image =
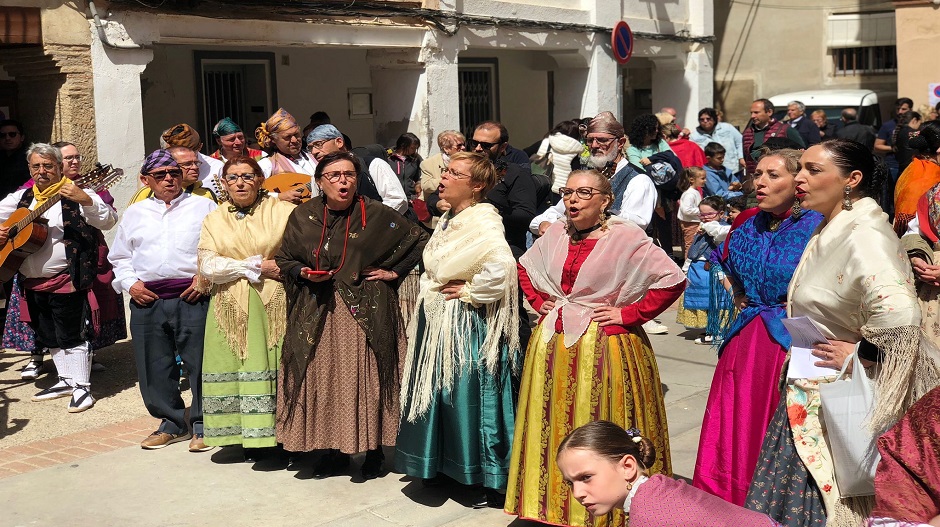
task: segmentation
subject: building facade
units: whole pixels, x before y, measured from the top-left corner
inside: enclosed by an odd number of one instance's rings
[[[890,111],[898,94],[898,60],[902,55],[897,47],[901,33],[896,31],[894,4],[889,1],[854,0],[834,2],[821,2],[814,0],[717,0],[714,4],[715,35],[719,35],[714,48],[715,103],[725,114],[727,120],[740,127],[747,123],[752,100],[795,91],[836,89],[869,89],[877,93],[883,114]]]
[[[557,122],[609,110],[627,119],[668,105],[677,108],[685,125],[698,107],[712,104],[712,2],[677,0],[663,3],[622,0],[483,0],[247,2],[166,1],[154,9],[134,1],[60,2],[49,0],[10,0],[16,6],[0,7],[0,17],[24,19],[23,28],[34,27],[31,40],[0,39],[0,98],[5,92],[16,117],[25,122],[32,140],[70,140],[80,145],[89,159],[110,162],[135,175],[145,152],[158,147],[160,133],[175,123],[186,122],[198,129],[211,152],[211,125],[224,115],[234,117],[248,134],[278,107],[285,107],[303,126],[314,111],[325,111],[354,144],[381,143],[390,146],[402,132],[412,132],[422,139],[422,154],[435,152],[437,133],[447,129],[470,130],[476,122],[492,118],[507,124],[512,144],[522,148],[540,139]],[[611,51],[611,27],[625,19],[636,34],[632,60],[619,66]],[[112,191],[120,204],[137,186],[131,176]]]

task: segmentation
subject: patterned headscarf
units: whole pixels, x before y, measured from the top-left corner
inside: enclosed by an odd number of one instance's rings
[[[158,149],[149,154],[146,158],[141,168],[140,173],[143,174],[147,174],[156,169],[167,167],[178,167],[178,163],[166,149]]]
[[[292,115],[282,108],[279,108],[266,122],[256,129],[255,136],[261,148],[270,149],[273,145],[272,135],[288,129],[297,125],[296,121]]]
[[[198,150],[202,144],[201,138],[197,131],[189,125],[184,123],[180,123],[170,128],[163,133],[161,138],[166,148],[177,146],[181,146],[189,148],[193,150]]]
[[[212,129],[212,135],[217,139],[222,137],[240,132],[243,130],[229,117],[225,117],[218,122]]]
[[[587,133],[607,133],[619,138],[625,135],[623,126],[610,111],[606,111],[600,113],[592,119],[587,129]]]
[[[927,218],[921,217],[921,210],[918,210],[921,231],[935,244],[940,236],[940,184],[937,184],[927,191],[925,195],[922,199],[922,203],[926,200],[926,212]],[[924,226],[925,220],[928,220]]]

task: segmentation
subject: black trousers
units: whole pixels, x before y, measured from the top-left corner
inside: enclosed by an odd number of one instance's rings
[[[72,293],[57,293],[39,292],[26,289],[24,294],[31,321],[29,325],[35,331],[37,349],[48,348],[56,348],[67,349],[80,345],[87,340],[88,306],[86,290]]]
[[[146,407],[152,416],[163,420],[159,430],[170,434],[185,434],[191,427],[195,433],[202,433],[202,419],[201,375],[205,327],[209,300],[205,297],[192,305],[179,298],[157,300],[147,306],[142,306],[132,301],[130,305],[131,316],[130,327],[138,373],[141,394]],[[185,418],[185,405],[179,390],[180,371],[174,358],[178,352],[188,372],[192,398],[188,423]]]

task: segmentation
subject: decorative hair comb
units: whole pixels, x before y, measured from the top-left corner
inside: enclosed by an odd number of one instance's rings
[[[634,443],[640,443],[643,439],[640,431],[636,428],[631,428],[626,430],[627,435],[631,438]]]

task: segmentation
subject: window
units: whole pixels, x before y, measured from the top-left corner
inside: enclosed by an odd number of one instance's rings
[[[274,54],[259,52],[220,52],[194,51],[194,57],[197,79],[197,109],[204,132],[203,141],[203,153],[208,154],[215,150],[217,146],[211,136],[211,130],[220,119],[230,116],[245,132],[246,137],[253,137],[253,130],[277,108]]]
[[[836,74],[844,76],[866,74],[897,73],[897,65],[896,46],[890,45],[888,46],[876,46],[845,48],[835,48],[831,50]]]
[[[472,137],[474,127],[481,122],[489,120],[499,120],[498,89],[498,64],[496,59],[461,59],[458,68],[459,113],[460,129],[468,138]]]

